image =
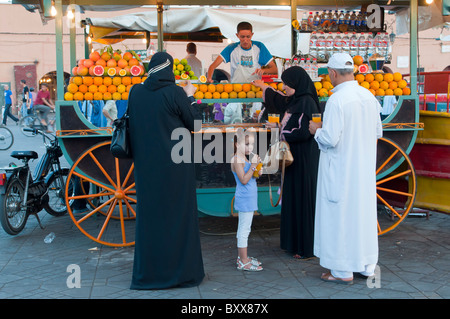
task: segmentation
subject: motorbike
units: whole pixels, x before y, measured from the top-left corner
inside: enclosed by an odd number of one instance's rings
[[[0,171],[0,222],[5,232],[11,235],[16,235],[23,230],[30,215],[35,215],[42,230],[43,228],[38,213],[43,210],[54,216],[62,216],[67,213],[67,209],[65,199],[65,187],[67,182],[69,182],[69,194],[73,193],[74,185],[72,181],[67,181],[67,176],[69,172],[69,168],[62,168],[59,159],[63,154],[56,137],[45,133],[40,130],[28,128],[30,133],[42,135],[46,151],[38,163],[32,174],[28,161],[37,159],[40,156],[34,151],[13,151],[10,156],[15,159],[22,161],[23,165],[19,166],[13,163]],[[73,201],[68,203],[72,205]]]

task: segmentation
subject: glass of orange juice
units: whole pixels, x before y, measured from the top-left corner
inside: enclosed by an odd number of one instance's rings
[[[277,114],[269,114],[268,117],[268,121],[272,123],[279,123],[279,115]]]
[[[258,117],[259,115],[261,111],[262,110],[256,110],[255,112]]]
[[[313,112],[312,117],[313,122],[317,122],[317,123],[321,122],[321,113],[314,113]]]

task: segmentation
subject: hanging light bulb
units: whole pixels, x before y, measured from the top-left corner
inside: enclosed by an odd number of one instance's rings
[[[426,3],[429,5],[433,3],[433,0],[426,0]]]
[[[56,16],[57,12],[57,11],[54,5],[52,5],[51,8],[50,12],[51,16]]]
[[[67,13],[67,18],[71,20],[74,18],[74,15],[72,10],[68,10]]]

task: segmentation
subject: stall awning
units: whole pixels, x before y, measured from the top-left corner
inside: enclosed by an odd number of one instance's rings
[[[272,55],[285,58],[291,57],[291,26],[290,19],[266,17],[252,14],[238,14],[232,13],[200,6],[199,8],[172,10],[174,9],[164,11],[163,16],[163,32],[166,34],[171,34],[175,36],[176,34],[200,32],[206,30],[211,30],[211,32],[218,28],[223,37],[227,38],[234,42],[239,41],[236,35],[236,27],[239,22],[245,21],[249,22],[253,25],[254,35],[253,40],[263,42],[267,47]],[[108,28],[112,30],[111,33],[121,31],[127,32],[132,31],[141,31],[157,32],[157,13],[154,9],[153,11],[142,12],[118,16],[110,18],[92,18],[86,19],[87,23],[95,27]]]

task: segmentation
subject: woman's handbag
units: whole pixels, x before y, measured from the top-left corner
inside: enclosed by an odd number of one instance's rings
[[[292,154],[290,150],[289,144],[285,141],[279,141],[271,145],[263,161],[263,166],[265,167],[268,174],[269,186],[269,193],[271,204],[274,207],[278,206],[281,200],[282,196],[285,172],[285,168],[293,163],[294,159]],[[279,197],[276,204],[273,204],[273,200],[271,184],[270,179],[270,174],[275,174],[281,166],[281,179],[280,192]]]
[[[110,150],[113,156],[117,158],[121,158],[126,159],[132,158],[129,136],[129,124],[128,109],[123,116],[119,119],[114,120],[112,124],[113,128]]]

